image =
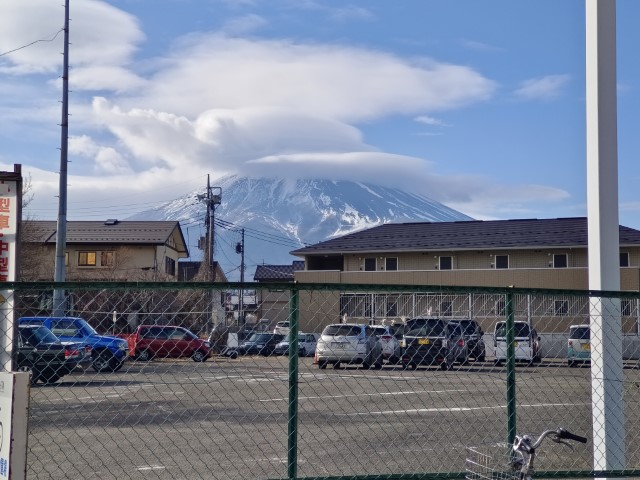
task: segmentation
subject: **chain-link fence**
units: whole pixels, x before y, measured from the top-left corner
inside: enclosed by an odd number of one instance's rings
[[[441,287],[290,284],[144,284],[90,283],[57,285],[66,300],[64,314],[53,312],[53,284],[13,284],[3,294],[5,344],[13,331],[13,369],[32,371],[28,440],[28,478],[135,478],[396,479],[465,478],[471,453],[495,451],[495,473],[503,463],[503,445],[513,442],[516,434],[537,434],[560,426],[589,439],[571,449],[551,442],[542,445],[535,463],[542,476],[560,478],[592,477],[595,470],[614,476],[640,476],[640,453],[635,444],[640,426],[640,320],[640,293],[623,293]]]

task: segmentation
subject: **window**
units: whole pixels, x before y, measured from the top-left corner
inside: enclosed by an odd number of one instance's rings
[[[398,259],[395,257],[391,258],[386,258],[385,261],[385,269],[388,271],[394,271],[398,270]]]
[[[553,268],[567,268],[568,266],[568,258],[567,254],[554,254],[553,257]]]
[[[632,301],[623,299],[622,301],[621,299],[621,315],[624,316],[631,316],[632,314]]]
[[[568,300],[555,300],[554,303],[554,314],[558,316],[563,316],[568,315],[569,308],[569,304]]]
[[[495,258],[495,268],[498,269],[508,269],[509,267],[509,256],[507,255],[496,255]]]
[[[175,276],[176,267],[176,263],[175,260],[169,257],[165,257],[165,273],[172,276]]]
[[[95,252],[78,252],[78,265],[81,266],[96,266],[97,253]]]
[[[453,306],[451,301],[442,301],[440,304],[440,314],[443,316],[452,316],[452,312],[453,312],[452,306]]]
[[[439,269],[442,270],[451,270],[452,268],[452,257],[450,256],[443,256],[439,257]]]
[[[376,271],[376,258],[374,257],[372,258],[365,258],[364,265],[364,270],[367,271]]]
[[[106,252],[101,252],[101,266],[107,266],[111,267],[115,265],[115,252],[111,251],[104,251]]]
[[[620,267],[630,267],[629,254],[628,252],[621,252],[620,255]]]
[[[495,302],[495,315],[498,316],[504,316],[506,313],[506,303],[504,299],[500,299]]]

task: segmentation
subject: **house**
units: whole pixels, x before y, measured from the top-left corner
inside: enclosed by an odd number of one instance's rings
[[[204,277],[201,271],[202,263],[201,261],[178,261],[178,281],[190,282],[195,281],[203,281]],[[214,272],[213,280],[214,282],[223,283],[228,282],[227,278],[220,265],[219,262],[214,261],[210,269]]]
[[[257,314],[260,319],[268,319],[272,324],[289,319],[289,304],[290,296],[289,292],[281,288],[270,288],[268,284],[277,284],[290,283],[294,281],[294,272],[299,271],[304,269],[304,261],[294,261],[289,265],[279,265],[267,264],[257,265],[253,280],[260,283],[262,288],[257,290],[257,303],[258,307]]]
[[[67,221],[65,261],[67,281],[98,280],[119,280],[178,281],[178,272],[177,266],[179,259],[188,257],[189,253],[179,222],[175,221],[122,221],[112,219],[105,221]],[[25,221],[23,224],[20,261],[21,265],[21,279],[25,281],[51,281],[54,277],[54,269],[56,252],[57,226],[56,221]]]
[[[588,290],[588,226],[586,217],[573,218],[404,223],[382,225],[301,248],[290,253],[304,259],[306,269],[294,272],[296,282],[312,283],[462,286],[507,287]],[[504,298],[452,298],[440,295],[390,294],[367,294],[343,292],[336,298],[322,300],[333,306],[328,317],[334,321],[344,316],[374,320],[425,314],[435,314],[443,316],[500,316],[504,311]],[[540,304],[532,303],[532,298],[520,299],[515,314],[565,320],[584,320],[588,315],[588,305],[564,297],[539,299]],[[619,226],[621,290],[640,291],[640,231]],[[628,330],[635,331],[640,326],[636,299],[622,301],[622,312]]]

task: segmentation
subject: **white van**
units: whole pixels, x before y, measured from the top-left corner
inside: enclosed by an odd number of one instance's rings
[[[514,322],[515,357],[516,361],[526,361],[530,363],[538,362],[541,360],[540,353],[540,338],[535,329],[532,329],[528,322],[519,321]],[[506,361],[507,352],[506,329],[506,322],[502,321],[496,323],[494,331],[495,364],[499,365]]]

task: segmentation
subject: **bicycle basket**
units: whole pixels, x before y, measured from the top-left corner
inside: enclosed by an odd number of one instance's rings
[[[471,480],[507,480],[518,479],[522,464],[522,457],[516,453],[512,453],[511,447],[505,443],[494,444],[476,447],[467,447],[466,452],[467,452],[465,466],[466,475],[464,479]]]

